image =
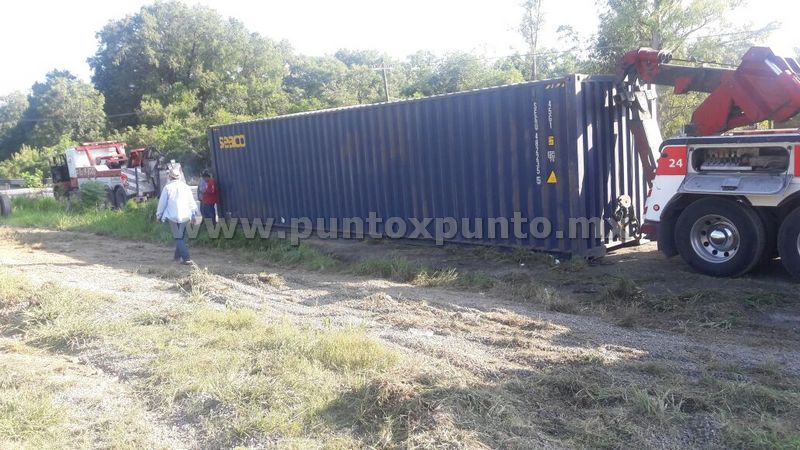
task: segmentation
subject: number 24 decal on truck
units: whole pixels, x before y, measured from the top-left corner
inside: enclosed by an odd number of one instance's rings
[[[658,162],[657,175],[686,175],[687,171],[687,146],[667,146],[662,149],[661,156]]]

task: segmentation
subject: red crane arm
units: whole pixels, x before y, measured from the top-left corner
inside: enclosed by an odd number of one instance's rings
[[[629,77],[647,83],[673,86],[677,94],[692,92],[707,92],[710,96],[693,112],[692,121],[687,130],[690,134],[702,136],[718,134],[737,127],[754,124],[766,120],[782,122],[800,113],[800,65],[795,59],[778,57],[767,47],[752,47],[743,57],[740,65],[736,68],[700,67],[669,64],[673,57],[667,52],[644,48],[625,54],[618,66],[617,72],[620,82]]]

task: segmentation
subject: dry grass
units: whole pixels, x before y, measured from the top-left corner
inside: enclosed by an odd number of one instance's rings
[[[356,389],[368,380],[396,365],[400,356],[367,336],[363,330],[352,328],[332,328],[318,329],[294,325],[284,321],[266,322],[249,309],[218,310],[203,306],[169,322],[149,320],[131,324],[125,334],[113,337],[119,350],[130,355],[154,355],[148,366],[146,389],[153,402],[164,408],[180,410],[202,429],[205,437],[211,445],[228,446],[247,443],[254,440],[277,439],[285,444],[297,439],[310,439],[319,442],[334,438],[352,446],[354,437],[342,433],[324,416],[342,391]]]
[[[100,338],[111,355],[137,361],[136,388],[156,411],[181,418],[200,431],[199,438],[210,447],[248,446],[364,448],[528,448],[534,443],[542,446],[607,448],[658,447],[797,448],[800,437],[800,381],[774,361],[750,368],[702,359],[689,371],[673,366],[674,362],[650,359],[614,361],[593,348],[572,348],[559,344],[557,338],[529,337],[548,327],[523,315],[491,311],[470,323],[455,312],[420,306],[416,320],[430,320],[438,328],[442,322],[465,334],[484,326],[482,319],[516,330],[491,335],[491,344],[519,353],[531,351],[537,363],[485,377],[447,362],[398,351],[359,328],[308,325],[207,301],[225,286],[224,280],[206,270],[196,269],[181,283],[184,291],[199,301],[146,312],[108,324],[98,320],[108,300],[80,291],[70,291],[69,299],[50,288],[31,290],[12,276],[0,277],[0,293],[23,292],[5,305],[25,305],[16,325],[31,346],[61,350],[80,349],[83,344]],[[598,302],[611,307],[637,305],[631,316],[638,321],[650,307],[668,308],[687,299],[653,299],[634,283],[620,278],[598,297]],[[522,275],[502,280],[492,289],[506,289],[517,301],[535,302],[555,311],[584,306]],[[397,311],[401,303],[384,294],[375,294],[359,300],[364,308],[409,315],[409,311]],[[32,436],[50,436],[40,429],[24,439],[37,443]],[[45,397],[26,400],[30,405],[47,404]],[[58,430],[65,419],[56,416],[50,427]],[[30,414],[12,414],[21,418],[38,415],[36,407]],[[23,430],[26,420],[13,425]],[[131,437],[130,430],[118,434]]]
[[[229,289],[223,278],[213,274],[206,268],[202,268],[193,266],[188,276],[181,278],[177,281],[177,285],[178,289],[189,297],[190,301],[197,303],[207,302],[209,301],[223,304],[227,303]]]
[[[14,275],[4,268],[0,268],[0,309],[7,310],[30,300],[34,291],[24,279]]]
[[[277,288],[285,287],[286,283],[285,279],[279,274],[263,272],[258,274],[258,281],[263,284]]]
[[[17,341],[8,340],[16,345],[4,345],[4,351],[0,355],[0,448],[30,449],[59,448],[106,448],[123,449],[158,448],[165,445],[155,440],[141,405],[131,399],[123,400],[117,397],[109,398],[112,393],[101,392],[109,388],[106,380],[93,379],[93,375],[82,366],[71,363],[58,356],[29,347]]]
[[[47,447],[54,448],[67,443],[66,416],[65,408],[54,401],[54,395],[50,390],[41,388],[40,380],[33,380],[14,377],[7,373],[0,377],[0,443],[3,447],[42,448]]]

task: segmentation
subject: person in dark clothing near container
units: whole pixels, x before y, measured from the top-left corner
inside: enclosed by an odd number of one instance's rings
[[[213,225],[216,225],[216,211],[215,207],[219,200],[219,195],[217,183],[213,178],[208,170],[202,172],[203,183],[204,187],[200,193],[201,213],[204,219],[210,219]]]

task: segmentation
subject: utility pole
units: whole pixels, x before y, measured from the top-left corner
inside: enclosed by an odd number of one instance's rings
[[[386,67],[383,61],[381,61],[381,67],[373,68],[373,70],[380,71],[382,72],[383,84],[384,85],[385,101],[388,102],[390,101],[388,81],[388,75],[387,71],[391,70],[391,67]]]

